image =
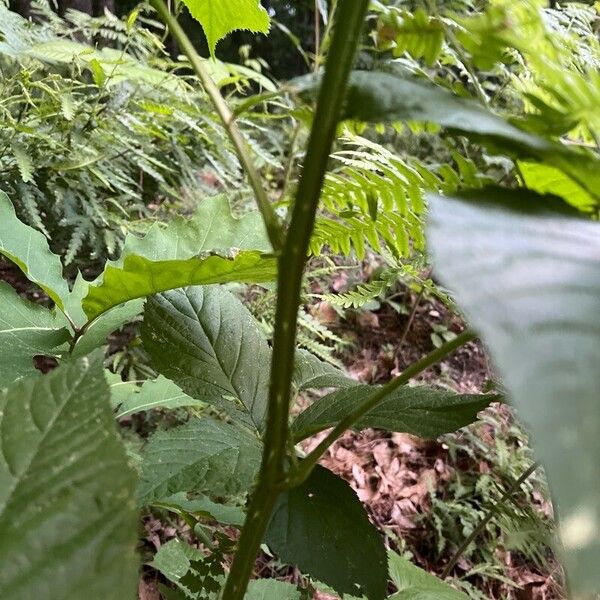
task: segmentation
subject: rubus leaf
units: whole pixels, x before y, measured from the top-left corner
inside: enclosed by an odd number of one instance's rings
[[[548,140],[521,129],[472,100],[462,98],[436,85],[390,73],[356,71],[351,76],[346,103],[345,118],[368,122],[424,122],[436,124],[452,133],[463,135],[487,147],[489,151],[506,154],[515,158],[545,163],[559,169],[576,182],[592,196],[596,205],[600,204],[600,161],[591,153]],[[298,91],[312,93],[319,87],[319,78],[314,75],[297,79]]]
[[[391,596],[388,600],[469,600],[467,595],[454,589],[435,576],[414,565],[394,552],[389,552],[389,564],[390,578],[398,589],[397,593]]]
[[[299,391],[331,387],[332,388],[344,388],[358,385],[358,382],[350,378],[334,366],[324,362],[308,351],[300,349],[296,354],[295,368],[293,378],[294,385]]]
[[[156,409],[173,409],[183,407],[205,407],[205,404],[187,395],[174,383],[160,375],[157,379],[145,381],[141,386],[125,383],[121,387],[118,383],[112,384],[123,389],[119,394],[119,402],[116,417],[121,418],[144,411]]]
[[[144,448],[139,499],[140,503],[144,505],[163,500],[178,492],[210,493],[214,495],[232,497],[245,493],[250,489],[260,465],[261,455],[261,444],[257,437],[244,428],[211,418],[195,418],[182,426],[167,431],[155,433]]]
[[[264,427],[267,405],[271,351],[254,318],[243,304],[229,292],[219,286],[190,288],[168,292],[151,298],[147,302],[142,330],[142,340],[155,368],[178,385],[187,394],[226,412],[237,420],[260,432]]]
[[[39,355],[56,356],[58,347],[65,343],[70,337],[70,333],[50,310],[20,298],[14,289],[8,283],[0,282],[0,389],[5,388],[18,379],[36,372],[33,361],[34,357]]]
[[[575,593],[591,593],[600,590],[600,573],[596,567],[600,561],[600,472],[599,455],[600,407],[597,394],[600,387],[600,332],[598,321],[600,313],[600,224],[579,217],[576,211],[553,197],[545,197],[530,193],[491,189],[475,192],[465,200],[431,198],[431,222],[429,237],[438,276],[455,292],[459,304],[482,334],[500,371],[520,416],[530,427],[535,448],[546,468],[560,522],[570,581]]]
[[[133,470],[128,466],[125,451],[118,437],[109,404],[109,392],[102,370],[102,358],[98,356],[62,366],[46,376],[33,377],[19,382],[0,395],[0,562],[0,587],[3,597],[19,600],[42,598],[46,600],[80,600],[84,598],[119,600],[133,596],[137,581],[137,562],[135,555],[137,536],[137,517],[134,500],[136,480]]]
[[[88,292],[83,301],[83,308],[89,320],[93,320],[122,303],[172,289],[193,285],[223,283],[237,281],[252,283],[274,280],[276,273],[276,259],[266,254],[272,250],[259,213],[249,213],[239,220],[233,217],[227,200],[223,195],[205,199],[191,219],[176,218],[165,228],[156,223],[142,239],[132,235],[127,237],[120,260],[107,263],[103,275],[96,281],[90,284]]]
[[[385,548],[382,537],[370,522],[364,509],[352,488],[343,480],[324,467],[317,466],[305,483],[280,495],[266,535],[266,542],[282,561],[296,566],[303,572],[329,585],[339,594],[363,595],[372,600],[384,600],[386,593],[388,568]]]
[[[270,21],[268,13],[261,5],[259,0],[237,0],[233,2],[229,0],[182,0],[188,8],[192,16],[199,21],[203,28],[211,55],[214,59],[216,46],[219,41],[235,30],[248,30],[254,33],[268,33],[270,26]]]
[[[62,264],[60,258],[50,251],[47,240],[43,234],[23,223],[17,218],[14,207],[6,194],[0,190],[0,253],[18,266],[28,279],[43,289],[61,310],[64,308],[65,299],[69,294],[69,289],[66,281],[62,275]]]
[[[390,394],[358,422],[354,426],[356,430],[371,428],[385,429],[389,431],[409,433],[420,437],[434,439],[445,433],[453,432],[475,421],[478,413],[494,401],[498,401],[498,396],[490,395],[465,395],[435,389],[422,385],[402,386]],[[292,426],[296,439],[303,439],[335,425],[354,410],[378,390],[378,386],[359,385],[331,393],[317,400],[297,417]]]

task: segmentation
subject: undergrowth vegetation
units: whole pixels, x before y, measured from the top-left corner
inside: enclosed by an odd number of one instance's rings
[[[0,596],[17,600],[119,599],[150,596],[172,600],[305,600],[326,593],[355,600],[523,598],[539,580],[518,579],[522,566],[551,581],[540,594],[591,600],[599,593],[600,472],[597,462],[600,269],[600,50],[597,4],[456,0],[449,2],[337,0],[314,2],[314,39],[298,38],[277,20],[278,11],[296,9],[283,1],[266,9],[257,1],[148,0],[123,17],[93,17],[71,8],[61,17],[47,0],[32,0],[25,19],[0,0],[0,253],[11,266],[0,294]],[[407,529],[382,527],[356,495],[361,464],[343,473],[330,463],[350,432],[375,431],[386,456],[431,439],[438,453],[426,481],[396,455],[394,467],[419,501],[385,492]],[[242,46],[239,65],[219,61],[219,42],[239,29],[266,36],[275,26],[306,63],[306,74],[280,83],[269,75],[269,58]],[[493,365],[474,383],[447,376],[450,361],[485,353]],[[360,333],[372,327],[383,365],[356,367]],[[210,56],[201,55],[179,21],[184,14],[200,23]],[[411,336],[423,302],[431,304],[424,336]]]

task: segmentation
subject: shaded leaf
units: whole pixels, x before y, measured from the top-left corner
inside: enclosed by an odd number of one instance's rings
[[[247,592],[245,596],[245,600],[301,600],[301,594],[295,586],[291,584],[271,579],[250,581]]]
[[[41,306],[22,299],[9,284],[0,281],[0,389],[5,388],[17,379],[37,372],[34,367],[33,357],[40,355],[57,356],[56,348],[66,342],[70,337],[69,331],[62,327],[62,322],[49,310]]]
[[[132,597],[137,583],[137,562],[135,555],[137,536],[137,517],[134,501],[136,479],[117,434],[109,404],[109,391],[103,376],[101,356],[86,359],[63,366],[44,377],[33,377],[18,383],[0,396],[0,565],[0,587],[3,597],[19,600],[42,598],[46,600],[80,600],[87,597],[115,600]]]
[[[429,235],[438,275],[455,292],[459,303],[487,343],[520,415],[531,428],[534,445],[547,471],[561,526],[571,584],[575,592],[596,592],[600,587],[600,576],[596,567],[600,561],[600,475],[598,433],[600,429],[600,406],[598,402],[600,351],[600,224],[579,218],[576,211],[552,198],[497,190],[482,190],[468,200],[432,198],[432,221]]]
[[[183,0],[193,17],[199,21],[205,33],[211,55],[214,57],[217,43],[230,33],[236,30],[248,30],[254,33],[268,33],[270,26],[270,20],[267,12],[261,5],[259,0],[237,0],[233,3],[229,0]]]
[[[17,218],[14,207],[6,194],[0,191],[0,253],[18,266],[28,279],[43,289],[59,308],[63,309],[65,300],[69,293],[69,288],[62,275],[62,264],[60,258],[50,251],[47,240],[43,234],[23,223]]]
[[[254,318],[243,304],[229,292],[218,286],[189,288],[165,293],[148,300],[142,330],[142,340],[155,368],[178,385],[181,389],[192,397],[212,405],[259,431],[264,427],[267,405],[271,351]]]
[[[561,170],[591,194],[596,205],[600,204],[600,161],[591,153],[548,140],[522,130],[474,101],[457,96],[438,86],[414,79],[410,79],[389,73],[356,71],[352,74],[346,101],[345,118],[369,122],[394,122],[399,121],[426,122],[436,124],[452,133],[464,135],[488,148],[491,152],[504,153],[516,158],[543,162]],[[299,79],[297,85],[299,90],[313,92],[318,89],[319,79],[313,76]]]
[[[303,572],[329,585],[340,594],[364,595],[371,600],[383,600],[387,586],[387,559],[382,537],[370,522],[366,513],[355,493],[346,482],[321,466],[317,466],[305,483],[280,495],[266,535],[266,542],[282,561],[296,566]]]
[[[435,576],[414,565],[394,552],[389,552],[389,564],[390,578],[398,589],[397,593],[391,596],[388,600],[469,600],[467,595],[454,589]]]
[[[209,493],[220,496],[236,496],[247,492],[252,484],[261,461],[261,444],[257,437],[241,427],[211,418],[194,419],[182,426],[166,431],[154,433],[142,453],[143,462],[139,498],[140,504],[144,505],[163,500],[179,492]]]
[[[341,370],[328,363],[321,360],[313,354],[305,350],[299,349],[296,354],[295,368],[293,378],[294,384],[299,391],[311,389],[328,388],[326,387],[339,388],[344,388],[358,385],[358,382],[345,375]]]
[[[178,513],[187,513],[195,516],[214,520],[222,524],[241,527],[245,520],[245,514],[243,509],[239,506],[234,505],[217,503],[213,501],[208,497],[204,495],[197,495],[193,499],[189,499],[185,493],[180,492],[153,504]]]
[[[475,421],[478,413],[494,401],[498,401],[498,396],[490,395],[463,395],[448,391],[439,390],[420,385],[400,387],[384,399],[371,411],[355,424],[355,429],[375,428],[398,432],[409,433],[420,437],[434,439],[443,434],[455,431]],[[303,439],[335,425],[353,411],[378,390],[378,386],[360,385],[331,393],[317,400],[297,417],[292,426],[296,439]]]

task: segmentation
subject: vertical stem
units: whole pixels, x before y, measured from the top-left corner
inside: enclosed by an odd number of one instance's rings
[[[274,250],[279,251],[283,244],[284,234],[283,229],[265,191],[261,177],[253,161],[249,147],[235,121],[235,116],[205,67],[202,59],[197,52],[189,38],[163,0],[149,0],[165,23],[184,54],[186,55],[193,69],[201,82],[224,126],[233,145],[237,152],[238,158],[245,172],[253,191],[272,245]]]
[[[256,488],[251,498],[247,519],[242,531],[237,551],[223,593],[223,600],[242,600],[252,573],[254,562],[285,476],[291,384],[294,369],[297,321],[305,264],[329,157],[342,111],[345,93],[370,0],[343,0],[341,5],[315,115],[305,163],[294,206],[290,228],[279,261],[278,292],[267,424],[264,439],[263,461]]]

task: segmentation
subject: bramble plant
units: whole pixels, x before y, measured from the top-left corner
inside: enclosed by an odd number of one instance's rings
[[[205,546],[206,553],[178,538],[162,546],[151,563],[171,585],[162,587],[165,599],[301,599],[310,591],[288,583],[254,578],[254,565],[263,543],[284,563],[345,598],[461,600],[468,596],[388,550],[350,486],[318,462],[347,429],[375,428],[433,439],[474,422],[482,409],[505,398],[499,394],[460,394],[410,382],[481,334],[503,378],[508,397],[528,425],[554,494],[571,597],[590,598],[600,590],[600,469],[597,462],[600,373],[600,241],[599,234],[600,178],[598,103],[600,80],[594,70],[582,71],[582,47],[557,63],[561,38],[543,18],[541,2],[524,0],[515,11],[507,0],[495,0],[481,13],[453,19],[443,13],[414,12],[364,0],[332,1],[325,47],[325,69],[231,106],[216,83],[211,60],[202,59],[163,0],[149,0],[187,60],[228,137],[259,209],[236,217],[225,194],[203,199],[193,216],[151,226],[142,238],[129,232],[117,257],[91,282],[80,274],[71,285],[63,276],[63,260],[51,252],[46,235],[19,220],[9,196],[0,191],[0,252],[53,302],[53,309],[24,300],[7,284],[0,283],[0,588],[8,599],[64,600],[133,598],[137,581],[136,511],[146,506],[167,510],[182,518]],[[424,248],[426,238],[437,276],[451,290],[475,328],[446,338],[384,386],[361,384],[297,345],[298,318],[308,256],[337,240],[342,253],[369,248],[389,252],[388,267],[401,269],[401,258]],[[288,99],[311,127],[297,189],[275,207],[238,118],[261,102],[279,95]],[[474,146],[482,153],[474,160],[455,158],[458,170],[394,155],[355,133],[366,125],[399,127],[401,123]],[[269,16],[257,0],[182,0],[203,26],[213,59],[218,41],[236,29],[268,32]],[[463,66],[468,86],[392,68],[354,69],[368,13],[376,18],[379,51],[435,63],[441,54]],[[104,369],[102,349],[109,335],[142,314],[142,345],[159,377],[142,384],[126,383]],[[118,418],[155,408],[193,407],[192,416],[185,424],[153,434],[143,448],[137,476],[114,426],[111,406]],[[529,105],[506,119],[491,108],[490,85],[474,76],[473,65],[498,66],[499,76],[521,78]],[[244,303],[225,284],[276,284],[276,310],[271,344]],[[494,155],[508,159],[517,178],[502,187],[472,173],[478,159]],[[304,390],[327,390],[308,409],[291,410]],[[45,376],[35,372],[35,356],[55,357],[60,366]],[[239,540],[205,529],[207,520],[238,528]],[[306,456],[299,443],[320,432],[327,432]],[[348,123],[341,152],[332,152],[343,122]],[[332,229],[341,223],[350,232],[344,240]],[[331,154],[343,167],[330,172]],[[445,575],[451,577],[458,555],[447,566]],[[423,220],[428,209],[430,221],[425,239]],[[576,99],[564,91],[575,85]]]

